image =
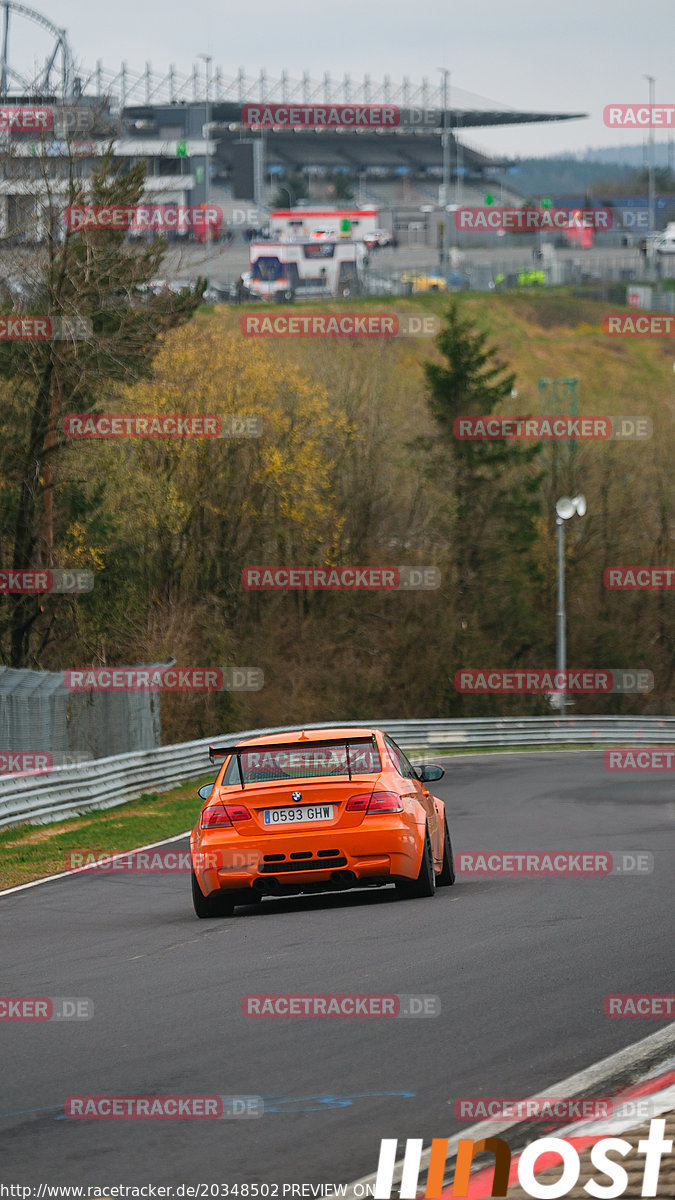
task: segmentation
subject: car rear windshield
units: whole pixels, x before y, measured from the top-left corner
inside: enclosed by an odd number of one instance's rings
[[[346,745],[343,741],[332,744],[313,747],[306,743],[294,744],[269,750],[241,751],[241,772],[245,783],[263,782],[290,779],[378,773],[381,769],[380,755],[375,745]],[[232,756],[223,778],[223,785],[240,783],[240,779],[236,756]]]

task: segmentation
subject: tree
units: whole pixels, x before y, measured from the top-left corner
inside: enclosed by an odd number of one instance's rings
[[[306,179],[300,172],[290,172],[284,176],[284,184],[278,184],[276,193],[271,204],[277,207],[293,207],[302,199],[308,199],[309,191]]]
[[[498,361],[485,332],[476,332],[455,301],[450,307],[436,345],[448,364],[425,363],[430,408],[442,435],[442,456],[455,502],[454,557],[457,614],[455,633],[455,669],[471,665],[466,656],[487,655],[486,665],[497,664],[500,653],[513,663],[523,659],[533,644],[538,623],[536,599],[541,578],[531,551],[538,535],[535,522],[539,507],[537,492],[543,475],[532,468],[539,449],[501,441],[463,441],[454,435],[454,419],[461,417],[487,417],[511,396],[516,376]],[[447,698],[452,708],[462,711],[464,699],[451,691]]]
[[[339,201],[352,201],[354,198],[354,191],[348,173],[343,170],[336,169],[327,177],[326,184],[326,188],[327,192],[332,199]]]
[[[127,169],[114,160],[110,146],[86,185],[79,176],[73,151],[69,157],[69,177],[64,189],[57,187],[44,142],[38,161],[41,178],[30,182],[40,193],[46,237],[43,247],[30,261],[36,278],[30,296],[5,303],[3,310],[69,320],[72,324],[60,340],[10,342],[0,345],[0,379],[5,379],[12,413],[12,442],[0,459],[6,501],[2,539],[9,545],[12,568],[51,567],[56,524],[69,525],[83,514],[58,508],[78,493],[60,491],[58,462],[74,447],[63,437],[62,419],[69,414],[98,411],[112,383],[129,383],[148,377],[163,334],[190,319],[197,307],[206,282],[187,293],[149,298],[147,286],[160,267],[167,243],[160,237],[140,248],[126,243],[124,230],[100,229],[65,230],[62,242],[57,231],[64,221],[63,196],[67,204],[136,205],[144,191],[144,168],[141,163]],[[24,667],[31,661],[31,632],[45,611],[45,598],[18,594],[9,598],[9,656],[12,667]]]

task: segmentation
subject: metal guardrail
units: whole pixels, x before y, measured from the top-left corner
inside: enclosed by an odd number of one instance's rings
[[[213,774],[208,758],[208,747],[219,739],[215,737],[99,759],[74,766],[57,766],[49,774],[0,777],[0,828],[24,822],[45,823],[78,815],[91,810],[113,807],[142,795],[145,791],[162,792],[189,779]],[[626,745],[675,745],[675,717],[580,716],[576,717],[493,718],[361,721],[342,722],[342,728],[377,727],[390,734],[406,751],[418,758],[441,754],[444,749],[467,749],[487,747]],[[225,734],[229,741],[303,728],[297,724]],[[313,727],[331,729],[335,723],[323,722]]]

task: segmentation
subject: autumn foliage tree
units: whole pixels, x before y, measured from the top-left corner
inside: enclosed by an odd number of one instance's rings
[[[63,223],[63,193],[52,188],[44,144],[42,166],[47,243],[33,260],[33,291],[22,301],[4,305],[5,311],[28,312],[71,323],[61,340],[3,342],[0,346],[0,380],[5,381],[6,435],[2,454],[3,528],[3,562],[13,568],[52,567],[57,527],[71,529],[83,494],[75,482],[65,487],[61,468],[64,455],[77,455],[80,447],[68,445],[63,433],[63,418],[76,412],[97,412],[113,385],[148,378],[163,335],[191,319],[204,286],[186,294],[144,298],[144,290],[159,268],[165,251],[165,239],[159,238],[141,248],[127,244],[123,230],[105,229],[66,230],[62,241],[55,232]],[[1,641],[9,640],[9,661],[13,667],[25,667],[38,661],[32,645],[41,649],[55,634],[64,601],[17,594],[8,599],[0,628]],[[65,197],[67,204],[134,205],[141,200],[145,181],[142,164],[123,170],[108,151],[86,184],[77,176],[73,157]],[[87,498],[90,519],[103,512],[103,492]]]

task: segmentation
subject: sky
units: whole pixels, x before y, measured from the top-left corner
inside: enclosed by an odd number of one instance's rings
[[[646,73],[656,78],[656,103],[675,103],[675,81],[672,76],[675,0],[612,0],[611,4],[594,0],[465,0],[282,0],[249,0],[240,4],[227,0],[114,0],[29,0],[29,5],[67,32],[78,67],[93,69],[99,59],[108,70],[117,72],[122,61],[139,73],[149,60],[155,72],[163,74],[171,64],[187,75],[200,54],[209,54],[228,79],[242,67],[249,76],[262,70],[277,78],[284,68],[292,79],[307,71],[314,80],[324,76],[381,79],[440,82],[440,67],[450,71],[450,97],[470,93],[518,110],[589,113],[588,118],[552,125],[471,129],[466,140],[490,155],[524,156],[584,152],[589,148],[641,144],[645,136],[636,131],[609,129],[603,125],[603,107],[608,104],[647,102]],[[46,37],[34,23],[16,19],[11,32],[10,63],[32,75],[31,64],[48,54]],[[667,133],[656,130],[656,141],[665,141]]]

